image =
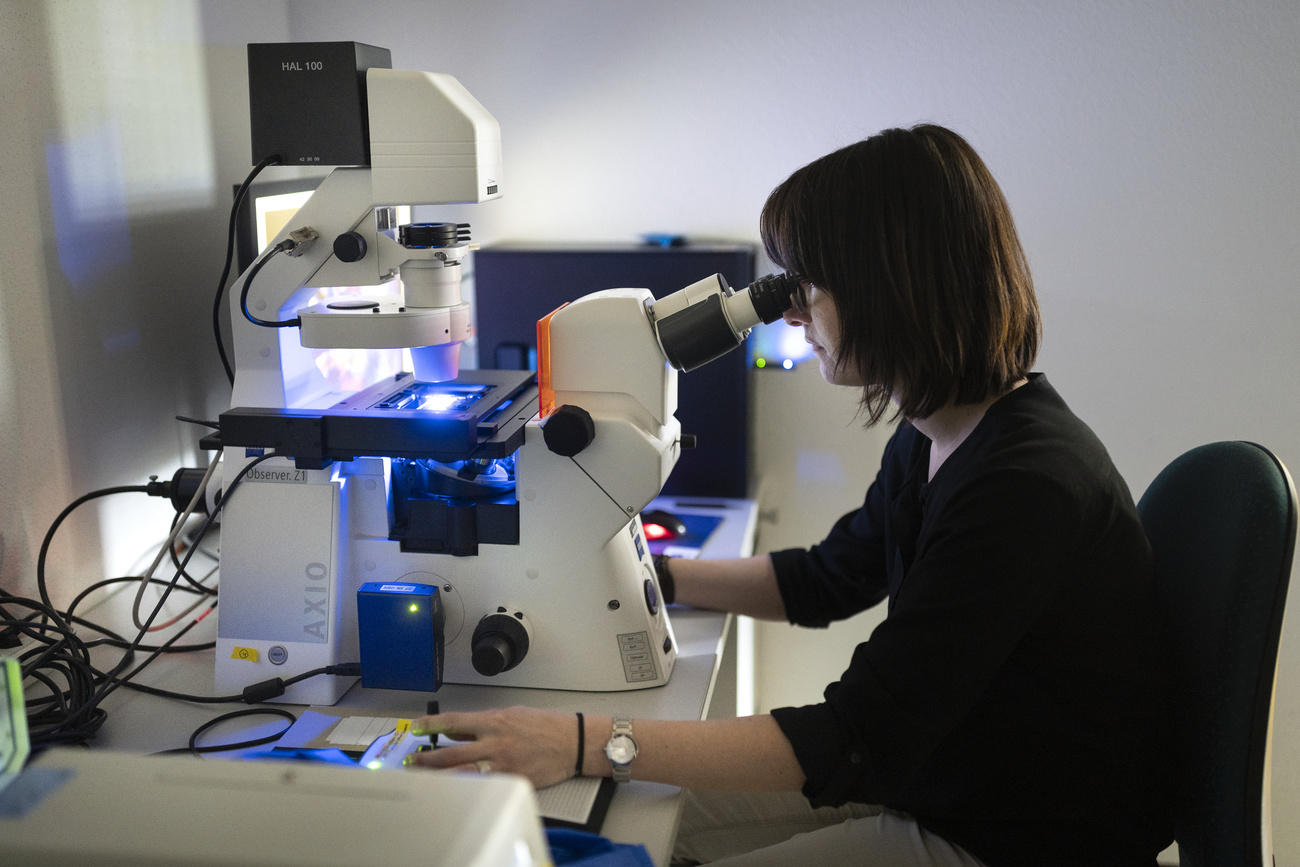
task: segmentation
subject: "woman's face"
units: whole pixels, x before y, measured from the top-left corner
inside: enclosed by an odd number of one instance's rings
[[[831,296],[814,284],[804,281],[792,298],[792,307],[783,313],[783,319],[790,325],[803,327],[806,342],[810,343],[818,360],[823,378],[830,384],[859,386],[863,384],[858,370],[850,358],[848,364],[837,367],[836,362],[840,339],[840,328],[836,307]]]

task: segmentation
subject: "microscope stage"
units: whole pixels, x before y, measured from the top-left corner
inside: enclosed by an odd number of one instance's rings
[[[437,383],[420,382],[407,372],[368,388],[324,410],[253,407],[237,407],[220,414],[220,434],[223,446],[273,449],[281,456],[295,458],[300,466],[322,466],[333,460],[349,461],[361,456],[424,458],[440,461],[507,457],[523,444],[525,424],[537,413],[538,393],[533,371],[466,370],[454,380]]]

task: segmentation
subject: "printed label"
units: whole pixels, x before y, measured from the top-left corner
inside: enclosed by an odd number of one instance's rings
[[[275,469],[259,466],[251,469],[246,476],[246,481],[297,484],[306,484],[308,480],[308,471],[294,468]]]
[[[651,647],[649,633],[643,632],[618,634],[618,643],[626,681],[632,683],[658,680],[658,675],[656,659]]]

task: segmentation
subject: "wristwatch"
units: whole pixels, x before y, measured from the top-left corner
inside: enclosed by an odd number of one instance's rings
[[[605,754],[611,763],[613,781],[620,783],[629,781],[631,776],[630,765],[638,753],[638,747],[632,736],[632,727],[630,718],[616,716],[613,720],[611,736],[604,749]]]

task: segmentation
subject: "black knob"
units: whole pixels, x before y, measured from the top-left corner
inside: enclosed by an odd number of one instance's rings
[[[333,252],[338,259],[344,262],[354,262],[359,261],[365,257],[367,250],[367,244],[364,236],[356,232],[346,232],[336,237],[333,243]]]
[[[649,613],[653,616],[658,614],[660,603],[660,599],[658,591],[655,586],[653,581],[649,579],[645,579],[643,583],[643,593],[647,608]]]
[[[474,670],[483,676],[494,676],[519,664],[527,653],[529,642],[527,631],[518,617],[503,613],[495,613],[483,617],[478,624],[471,639],[471,660]]]
[[[594,440],[595,432],[594,423],[589,413],[581,407],[566,404],[555,410],[545,421],[542,426],[544,440],[549,450],[562,456],[571,457],[581,452]]]

